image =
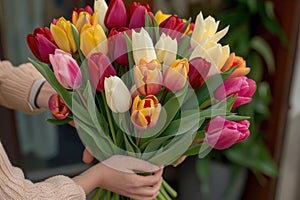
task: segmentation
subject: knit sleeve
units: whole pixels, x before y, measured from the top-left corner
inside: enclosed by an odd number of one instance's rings
[[[86,199],[83,189],[69,178],[64,176],[55,176],[44,181],[38,183],[34,183],[24,178],[24,174],[19,168],[13,167],[9,161],[7,156],[1,143],[0,144],[0,199],[9,199],[28,200],[26,199],[35,200],[82,200]]]
[[[42,76],[34,67],[34,66],[29,63],[23,64],[17,67],[13,67],[13,65],[8,61],[0,61],[0,105],[4,106],[8,108],[22,111],[29,114],[39,113],[43,111],[43,109],[32,109],[30,106],[28,101],[31,87],[35,81],[42,78]]]

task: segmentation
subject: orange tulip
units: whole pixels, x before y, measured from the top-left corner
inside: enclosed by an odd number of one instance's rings
[[[231,75],[230,78],[239,77],[239,76],[243,76],[247,75],[250,71],[250,68],[246,67],[246,61],[241,57],[240,56],[236,56],[235,53],[231,53],[229,57],[222,68],[221,71],[225,71],[234,67],[237,66],[237,67]]]

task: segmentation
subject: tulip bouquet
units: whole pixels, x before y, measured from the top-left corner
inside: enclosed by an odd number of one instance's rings
[[[49,121],[60,123],[65,123],[73,120],[83,143],[90,149],[95,157],[101,161],[118,154],[139,158],[160,166],[165,166],[176,163],[184,156],[198,155],[203,158],[212,148],[224,149],[246,139],[249,134],[249,125],[248,116],[240,116],[234,109],[249,102],[256,89],[256,82],[246,77],[250,70],[246,65],[244,59],[231,53],[228,45],[222,45],[219,41],[228,32],[228,27],[217,32],[219,22],[210,16],[204,19],[202,13],[198,15],[194,23],[190,20],[182,19],[175,15],[165,14],[159,11],[154,15],[149,6],[134,2],[127,9],[122,0],[111,0],[108,6],[104,0],[95,0],[93,9],[89,7],[73,10],[70,21],[62,17],[53,20],[49,27],[35,29],[33,34],[27,35],[27,42],[32,52],[38,60],[29,59],[58,93],[49,99],[49,108],[55,118]],[[176,192],[164,180],[157,199],[170,199],[176,196]],[[100,188],[92,198],[96,199],[127,199]]]

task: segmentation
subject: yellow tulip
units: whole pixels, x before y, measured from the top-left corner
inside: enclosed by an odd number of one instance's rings
[[[78,32],[81,32],[82,27],[86,24],[96,25],[98,22],[98,15],[99,14],[95,13],[91,16],[88,12],[83,11],[79,13],[74,11],[72,14],[72,22],[75,26],[77,28]]]
[[[159,24],[165,20],[166,19],[170,17],[172,15],[168,14],[165,14],[160,10],[156,12],[155,17],[158,23]]]
[[[66,19],[62,17],[58,19],[55,24],[53,23],[51,23],[50,28],[51,33],[58,47],[64,51],[70,53],[74,53],[77,51],[77,47],[75,41],[72,29],[71,25],[72,26],[73,26],[70,21],[66,20]]]
[[[82,29],[80,35],[80,48],[83,53],[86,57],[88,57],[92,54],[98,52],[100,52],[104,54],[107,54],[108,50],[107,43],[107,39],[104,31],[100,25],[99,24],[95,25],[85,24]]]

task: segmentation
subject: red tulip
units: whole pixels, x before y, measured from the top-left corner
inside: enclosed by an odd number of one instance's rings
[[[127,45],[124,33],[126,32],[126,34],[130,36],[131,35],[129,29],[125,27],[121,27],[123,28],[115,28],[111,29],[109,34],[108,37],[108,51],[110,56],[114,62],[123,66],[129,66],[128,55]]]
[[[197,57],[189,61],[189,73],[188,71],[189,82],[192,87],[192,88],[196,89],[200,87],[201,87],[204,82],[208,77],[208,73],[210,69],[211,65],[211,63],[200,57]]]
[[[210,121],[208,125],[206,127],[206,139],[209,145],[214,148],[217,149],[225,149],[230,147],[236,143],[243,141],[250,135],[249,126],[250,126],[250,122],[246,120],[238,121],[240,122],[230,121],[225,119],[219,116]]]
[[[88,60],[88,67],[90,78],[92,84],[96,89],[98,91],[103,91],[104,89],[104,81],[107,76],[108,79],[108,77],[116,75],[116,72],[110,61],[106,55],[101,53],[93,53]]]
[[[233,109],[241,105],[248,103],[252,101],[252,97],[256,90],[256,82],[244,76],[240,76],[242,77],[239,77],[228,79],[224,82],[224,84],[219,87],[214,93],[215,98],[218,100],[222,100],[227,97],[231,95],[237,95],[237,97],[233,105]]]
[[[35,29],[33,34],[28,34],[26,39],[29,47],[32,52],[37,59],[42,62],[49,63],[49,54],[53,54],[54,53],[56,48],[58,48],[56,44],[48,27],[44,27],[46,28],[37,28]]]
[[[104,22],[107,28],[111,29],[115,27],[119,28],[124,27],[127,25],[127,15],[125,6],[122,0],[111,0],[109,4],[107,12],[105,17]]]
[[[162,30],[165,34],[170,36],[173,39],[177,38],[179,41],[179,39],[185,31],[186,22],[182,19],[177,16],[173,16],[173,15],[164,20],[159,26],[163,29]]]
[[[69,115],[70,111],[69,109],[61,98],[58,94],[54,94],[49,98],[48,105],[49,109],[52,115],[57,119],[62,120],[66,118]]]
[[[149,5],[142,5],[138,2],[132,2],[129,7],[129,11],[128,16],[129,22],[128,27],[131,29],[145,27],[145,16],[147,12],[149,16],[152,20],[153,16],[153,13],[152,13]]]

